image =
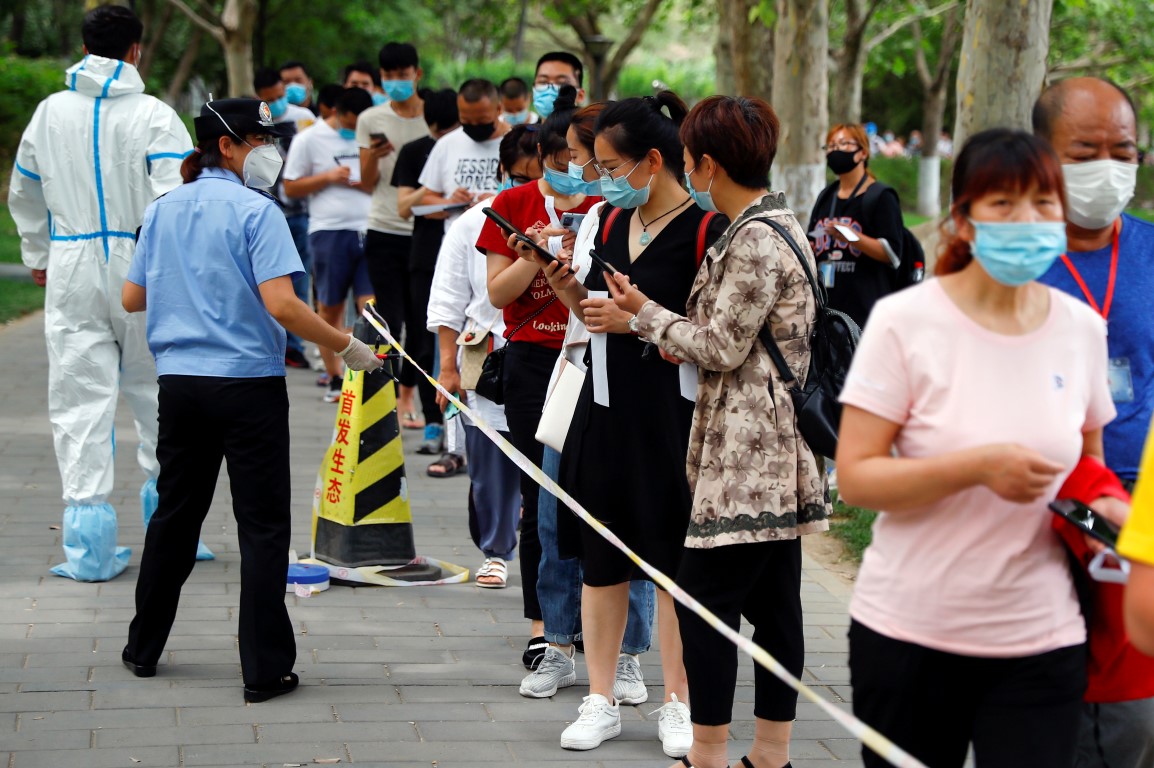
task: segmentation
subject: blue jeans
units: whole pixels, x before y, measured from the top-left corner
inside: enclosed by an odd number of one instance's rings
[[[542,489],[539,496],[538,511],[538,531],[542,549],[537,586],[537,592],[545,628],[544,635],[547,642],[563,645],[572,644],[580,629],[582,574],[580,561],[576,559],[561,560],[558,555],[557,528],[558,505],[556,497]],[[638,655],[648,651],[651,644],[655,602],[655,588],[652,582],[640,580],[630,583],[628,617],[621,652]],[[549,477],[556,480],[559,474],[560,453],[546,446],[541,467]]]
[[[296,248],[303,265],[304,272],[293,277],[292,281],[295,295],[311,307],[310,294],[311,257],[308,245],[307,231],[309,219],[308,214],[285,215]],[[302,339],[293,333],[286,331],[287,339],[287,348],[296,350],[303,353],[305,348]]]

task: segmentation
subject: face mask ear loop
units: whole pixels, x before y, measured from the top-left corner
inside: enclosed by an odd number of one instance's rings
[[[226,121],[223,118],[211,105],[211,99],[204,105],[218,117],[229,133],[243,143],[248,144],[243,138],[236,134]]]

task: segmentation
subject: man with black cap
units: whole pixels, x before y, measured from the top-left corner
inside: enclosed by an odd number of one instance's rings
[[[62,531],[65,560],[51,572],[80,581],[99,582],[114,578],[126,568],[131,551],[117,545],[117,514],[108,500],[114,484],[114,419],[119,395],[123,395],[132,412],[140,444],[135,456],[146,477],[141,493],[145,520],[155,507],[157,386],[154,364],[144,342],[144,318],[127,316],[115,296],[133,252],[135,232],[148,204],[180,183],[179,166],[193,145],[178,115],[163,102],[144,93],[144,83],[135,65],[140,59],[142,24],[130,9],[106,4],[86,13],[81,29],[86,55],[64,73],[67,89],[53,94],[39,104],[18,147],[7,201],[21,237],[22,258],[37,284],[46,287],[44,321],[49,363],[47,402],[65,502]]]
[[[141,312],[148,303],[147,341],[156,359],[159,382],[159,505],[148,528],[136,591],[136,611],[121,660],[137,677],[153,677],[175,618],[180,592],[194,562],[197,534],[210,506],[222,459],[227,461],[241,553],[239,644],[246,702],[261,702],[296,688],[294,632],[284,602],[291,520],[288,405],[284,358],[287,328],[305,339],[337,351],[351,370],[374,370],[382,365],[368,345],[328,325],[294,294],[292,279],[303,267],[278,203],[265,190],[274,184],[283,164],[275,143],[288,127],[274,122],[267,103],[244,98],[209,101],[194,122],[199,146],[180,169],[186,183],[154,202],[145,212],[137,248],[121,296],[126,311]]]

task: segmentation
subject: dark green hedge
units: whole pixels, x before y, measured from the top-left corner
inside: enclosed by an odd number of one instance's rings
[[[49,95],[64,88],[64,71],[68,64],[57,60],[47,59],[32,59],[8,55],[0,56],[0,81],[3,85],[3,96],[0,100],[0,178],[7,178],[22,134],[38,103]]]

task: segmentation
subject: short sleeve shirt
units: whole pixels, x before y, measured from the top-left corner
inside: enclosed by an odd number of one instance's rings
[[[231,170],[205,169],[197,181],[179,187],[152,203],[146,211],[127,280],[147,289],[147,339],[160,375],[220,376],[233,378],[283,376],[286,332],[267,311],[259,292],[260,284],[275,278],[304,272],[285,217],[272,197],[245,187]]]
[[[290,147],[283,171],[284,180],[296,180],[316,175],[330,170],[342,163],[356,163],[359,169],[359,149],[353,140],[344,138],[323,119],[295,137]],[[309,233],[320,231],[355,231],[362,232],[366,230],[370,204],[370,196],[345,184],[332,184],[309,196]]]
[[[983,486],[974,486],[922,508],[891,515],[882,510],[873,528],[873,544],[866,550],[850,608],[852,617],[885,636],[942,651],[969,656],[1008,657],[1032,655],[1084,642],[1085,630],[1062,545],[1053,530],[1047,506],[1081,456],[1083,432],[1101,428],[1115,416],[1107,382],[1105,326],[1087,307],[1051,289],[1049,316],[1037,330],[1018,336],[999,335],[977,324],[957,307],[937,280],[929,280],[878,302],[857,350],[840,400],[901,426],[895,444],[899,457],[930,457],[984,445],[1010,442],[1027,446],[1067,469],[1037,501],[1027,504],[1010,503]]]
[[[398,153],[404,145],[428,134],[428,127],[422,115],[409,118],[397,115],[391,102],[365,110],[357,117],[356,142],[359,148],[368,149],[373,142],[372,134],[384,134],[387,140],[393,144],[394,151],[378,161],[379,179],[372,193],[368,223],[368,229],[385,233],[406,235],[412,232],[413,222],[400,217],[398,211],[397,188],[392,176],[398,160]]]
[[[513,341],[527,341],[560,350],[568,323],[568,310],[558,298],[513,335],[513,331],[548,302],[557,297],[541,271],[534,280],[521,296],[504,308],[505,337]],[[504,191],[490,202],[492,209],[522,231],[532,228],[548,226],[550,217],[538,185],[534,182]],[[507,235],[492,221],[487,220],[476,245],[483,258],[486,251],[491,251],[512,260],[521,258],[507,247]],[[585,213],[601,199],[597,197],[586,197],[580,205],[566,212]]]
[[[898,198],[892,190],[883,191],[877,198],[868,216],[865,210],[863,192],[847,200],[838,198],[835,190],[822,195],[812,213],[808,231],[827,291],[829,306],[847,314],[863,329],[875,303],[897,289],[897,271],[889,264],[878,261],[866,255],[851,243],[829,235],[823,229],[828,224],[840,224],[855,232],[878,239],[885,239],[897,256],[901,257],[903,226]]]
[[[446,233],[443,221],[414,215],[412,225],[412,248],[409,265],[412,270],[433,271],[435,267],[443,238]],[[406,144],[398,152],[391,182],[394,188],[407,187],[415,189],[421,186],[420,177],[436,141],[432,136],[424,136]]]
[[[420,185],[448,197],[458,188],[464,188],[475,194],[496,193],[500,187],[498,176],[500,137],[477,143],[467,136],[461,128],[456,128],[438,140],[430,154],[419,179]],[[460,213],[456,213],[445,220],[443,225],[446,230]]]

